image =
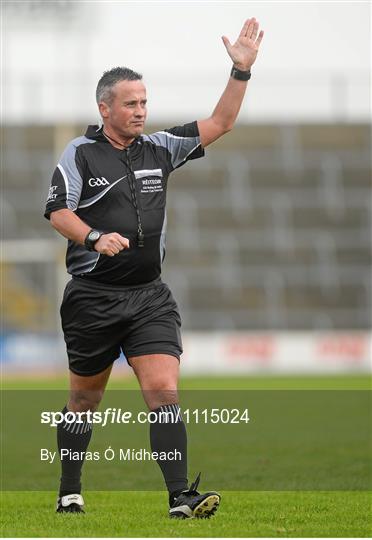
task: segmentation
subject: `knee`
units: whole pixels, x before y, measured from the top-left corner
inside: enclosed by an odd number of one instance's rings
[[[172,377],[165,373],[166,374],[159,374],[148,377],[143,381],[141,381],[141,388],[147,390],[157,392],[177,392],[177,378],[176,380]]]
[[[151,384],[147,384],[141,388],[146,402],[150,410],[155,409],[163,405],[167,405],[171,403],[177,403],[178,399],[177,384],[173,381],[168,380],[163,378],[151,380]]]
[[[84,391],[80,390],[78,391],[71,391],[68,406],[68,410],[75,412],[85,412],[89,410],[96,411],[103,396],[103,391]]]
[[[153,380],[147,384],[142,386],[142,390],[146,393],[161,401],[165,404],[168,404],[175,401],[174,400],[177,396],[177,385],[174,381],[168,380],[164,378],[159,378]]]

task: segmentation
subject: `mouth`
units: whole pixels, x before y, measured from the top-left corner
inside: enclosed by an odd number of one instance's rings
[[[144,122],[143,121],[139,121],[137,122],[133,122],[132,124],[136,126],[143,126]]]

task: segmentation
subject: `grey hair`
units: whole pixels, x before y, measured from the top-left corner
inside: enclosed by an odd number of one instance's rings
[[[116,67],[104,72],[98,83],[96,91],[96,98],[97,104],[104,102],[110,105],[112,101],[113,97],[113,93],[112,89],[116,83],[125,80],[131,81],[138,80],[142,80],[142,75],[128,68],[124,67]]]

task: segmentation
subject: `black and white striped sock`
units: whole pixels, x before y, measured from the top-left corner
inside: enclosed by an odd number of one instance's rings
[[[178,404],[170,404],[168,405],[164,405],[152,412],[157,412],[158,418],[159,423],[177,423],[183,421],[180,408]]]
[[[57,426],[57,441],[60,458],[62,449],[66,449],[71,452],[86,452],[92,435],[92,424],[85,419],[83,422],[70,422],[64,421]],[[74,460],[65,455],[61,461],[62,473],[60,481],[60,487],[59,496],[62,496],[74,493],[81,493],[81,471],[85,458]],[[68,411],[66,406],[62,412],[65,416]]]
[[[153,452],[164,452],[172,454],[178,451],[178,459],[173,459],[157,460],[162,471],[166,485],[170,495],[170,505],[172,501],[171,493],[180,492],[188,488],[187,471],[187,435],[185,425],[183,421],[180,409],[178,404],[168,404],[160,407],[152,411],[158,415],[157,421],[150,424],[150,438],[151,448]]]

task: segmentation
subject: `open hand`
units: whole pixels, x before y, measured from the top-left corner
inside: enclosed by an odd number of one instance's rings
[[[237,69],[244,71],[248,71],[255,61],[264,33],[262,30],[258,33],[259,25],[255,18],[251,18],[246,20],[236,42],[232,45],[226,36],[223,36],[222,39],[228,53]]]

